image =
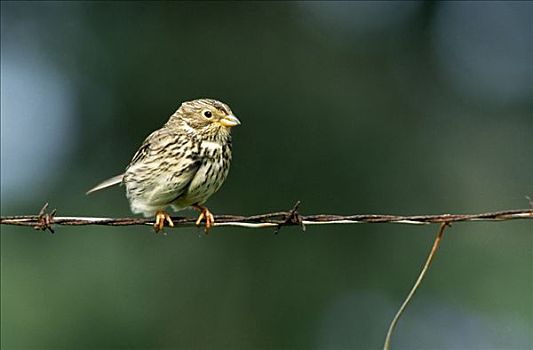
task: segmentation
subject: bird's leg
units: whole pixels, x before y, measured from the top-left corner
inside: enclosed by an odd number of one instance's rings
[[[170,216],[167,212],[163,210],[160,210],[156,212],[155,217],[154,229],[156,233],[161,231],[165,225],[165,221],[167,222],[169,227],[174,227],[174,224]]]
[[[200,214],[196,222],[196,225],[199,226],[202,220],[205,219],[205,232],[208,233],[208,231],[213,225],[215,220],[213,214],[207,209],[209,208],[199,205],[194,205],[194,208],[200,211]]]

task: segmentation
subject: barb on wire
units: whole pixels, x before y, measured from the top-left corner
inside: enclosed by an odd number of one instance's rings
[[[39,212],[36,225],[34,227],[35,230],[39,230],[44,231],[48,230],[52,233],[55,233],[51,225],[53,223],[53,219],[56,212],[56,208],[49,213],[46,212],[47,209],[49,205],[49,203],[45,203],[44,205]]]
[[[419,225],[441,223],[449,223],[471,221],[502,221],[522,219],[533,219],[533,208],[501,211],[476,214],[449,214],[408,216],[365,214],[344,216],[340,215],[321,214],[304,216],[298,213],[299,200],[290,211],[276,212],[250,216],[230,215],[216,215],[214,226],[234,226],[252,228],[275,228],[277,233],[282,226],[300,226],[304,231],[306,226],[313,225],[339,224],[376,223],[390,223]],[[145,225],[154,225],[153,219],[136,217],[130,218],[116,218],[57,216],[55,209],[47,214],[48,202],[41,210],[38,215],[4,216],[0,217],[0,224],[6,225],[30,226],[40,230],[49,230],[54,233],[52,225],[84,226],[89,225],[120,226]],[[172,217],[175,227],[189,227],[195,225],[196,218],[180,217]]]
[[[292,210],[287,214],[285,219],[283,223],[279,224],[278,225],[274,232],[274,234],[278,234],[282,227],[282,226],[290,224],[295,225],[300,225],[302,229],[302,231],[305,231],[305,226],[303,222],[302,216],[297,212],[298,208],[301,203],[300,201],[297,201],[294,206]]]

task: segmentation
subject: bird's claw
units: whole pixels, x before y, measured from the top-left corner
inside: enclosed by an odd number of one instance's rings
[[[169,214],[165,211],[157,211],[155,215],[155,218],[154,229],[156,233],[161,232],[165,225],[165,222],[167,222],[169,227],[174,227],[174,224]]]
[[[213,226],[215,220],[213,215],[206,207],[196,206],[195,208],[199,210],[200,210],[200,214],[196,222],[196,226],[199,226],[204,218],[205,220],[205,233],[207,234],[209,229]]]

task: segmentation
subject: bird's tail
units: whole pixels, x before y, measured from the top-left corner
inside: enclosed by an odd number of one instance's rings
[[[95,187],[86,192],[87,195],[94,192],[116,185],[122,182],[124,174],[122,174],[108,179],[95,186]]]

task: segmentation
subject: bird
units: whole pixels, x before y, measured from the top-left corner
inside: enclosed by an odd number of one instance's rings
[[[124,173],[105,180],[87,192],[89,194],[116,185],[124,185],[131,210],[134,214],[142,214],[146,217],[155,217],[154,230],[159,233],[167,223],[170,228],[175,226],[167,210],[168,206],[177,211],[190,207],[197,209],[200,213],[195,223],[198,227],[204,219],[206,234],[214,223],[214,216],[204,204],[210,196],[217,192],[227,177],[232,157],[231,129],[241,124],[228,105],[215,99],[201,98],[182,103],[161,128],[151,133],[144,141],[131,160]]]

